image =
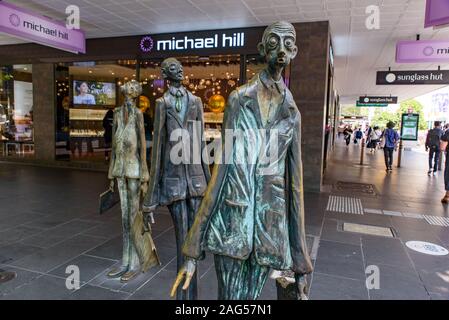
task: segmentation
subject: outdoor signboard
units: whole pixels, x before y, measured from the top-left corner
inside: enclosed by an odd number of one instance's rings
[[[0,32],[26,40],[38,43],[47,46],[53,47],[58,49],[75,53],[86,53],[85,36],[83,31],[79,29],[68,29],[65,24],[50,19],[28,10],[23,9],[3,1],[0,1]]]
[[[359,103],[364,104],[397,104],[398,100],[398,97],[396,96],[361,96],[358,101]]]
[[[426,4],[425,19],[425,28],[435,26],[443,25],[449,23],[449,1],[445,0],[427,0]]]
[[[449,70],[411,70],[407,71],[401,70],[395,71],[377,71],[376,82],[377,85],[442,85],[449,84]]]
[[[358,107],[388,107],[388,104],[384,103],[365,103],[358,101],[356,103],[357,108]]]
[[[428,40],[410,41],[401,41],[397,42],[396,49],[396,63],[428,63],[449,62],[449,41],[445,40]]]
[[[401,130],[401,139],[405,141],[416,141],[418,140],[419,118],[419,114],[410,113],[404,113],[403,115],[402,113]]]

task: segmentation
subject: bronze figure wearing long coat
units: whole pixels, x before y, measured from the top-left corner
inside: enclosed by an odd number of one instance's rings
[[[281,270],[293,270],[297,281],[298,297],[304,297],[304,274],[312,272],[312,264],[307,250],[304,219],[303,177],[301,153],[301,117],[290,91],[283,82],[282,71],[298,51],[295,42],[296,35],[294,27],[286,22],[278,22],[266,28],[258,50],[266,59],[268,66],[246,84],[231,93],[225,111],[222,137],[223,143],[221,163],[215,165],[212,177],[194,223],[184,244],[183,252],[188,258],[173,287],[172,293],[186,275],[184,289],[188,287],[191,275],[196,269],[196,261],[202,258],[204,250],[213,253],[218,283],[218,299],[257,300],[267,279],[270,268]],[[227,149],[229,131],[248,133],[245,139],[232,139],[231,147]],[[267,154],[274,151],[276,156],[266,161]]]

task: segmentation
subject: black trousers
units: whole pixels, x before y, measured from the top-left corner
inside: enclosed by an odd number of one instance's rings
[[[440,149],[437,147],[430,147],[429,152],[429,170],[432,170],[432,163],[433,165],[433,171],[437,173],[439,160],[440,154]]]
[[[449,191],[449,152],[446,152],[444,175],[445,186],[445,190],[448,191]]]
[[[177,251],[177,271],[179,272],[180,268],[184,265],[184,256],[182,253],[182,247],[183,245],[189,230],[193,224],[195,216],[201,203],[202,197],[195,197],[184,200],[177,201],[169,205],[168,206],[173,221],[175,232]],[[197,281],[197,274],[196,272],[187,291],[179,287],[177,291],[177,300],[196,300],[198,296]]]
[[[393,156],[394,148],[384,147],[384,152],[385,164],[387,168],[387,169],[391,167],[392,167],[393,163]]]

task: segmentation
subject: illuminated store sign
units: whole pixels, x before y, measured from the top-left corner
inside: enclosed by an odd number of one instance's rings
[[[428,27],[444,25],[449,23],[449,1],[445,0],[426,0],[425,23],[425,27]]]
[[[186,36],[173,36],[168,39],[161,39],[155,40],[150,36],[145,36],[141,38],[140,47],[141,51],[145,53],[151,52],[152,50],[161,51],[169,51],[192,50],[204,49],[223,48],[229,48],[244,47],[245,43],[245,32],[236,32],[231,34],[225,33],[216,33],[209,37],[193,37],[185,35]]]
[[[442,85],[449,84],[449,70],[416,70],[412,71],[408,70],[400,70],[396,71],[377,71],[376,84],[379,85]]]
[[[398,41],[396,49],[396,63],[421,63],[444,62],[449,62],[449,40],[421,40],[419,41]]]
[[[69,29],[63,24],[21,8],[15,6],[0,0],[0,32],[44,45],[75,53],[86,53],[85,36],[83,31],[74,29]]]

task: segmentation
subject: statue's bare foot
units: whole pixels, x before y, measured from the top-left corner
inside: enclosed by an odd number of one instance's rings
[[[127,282],[134,278],[136,276],[140,273],[140,270],[138,269],[134,269],[136,270],[130,270],[123,274],[121,277],[120,281],[123,282]]]
[[[128,266],[122,266],[114,268],[112,270],[108,272],[107,276],[113,278],[118,278],[120,277],[128,271]]]

